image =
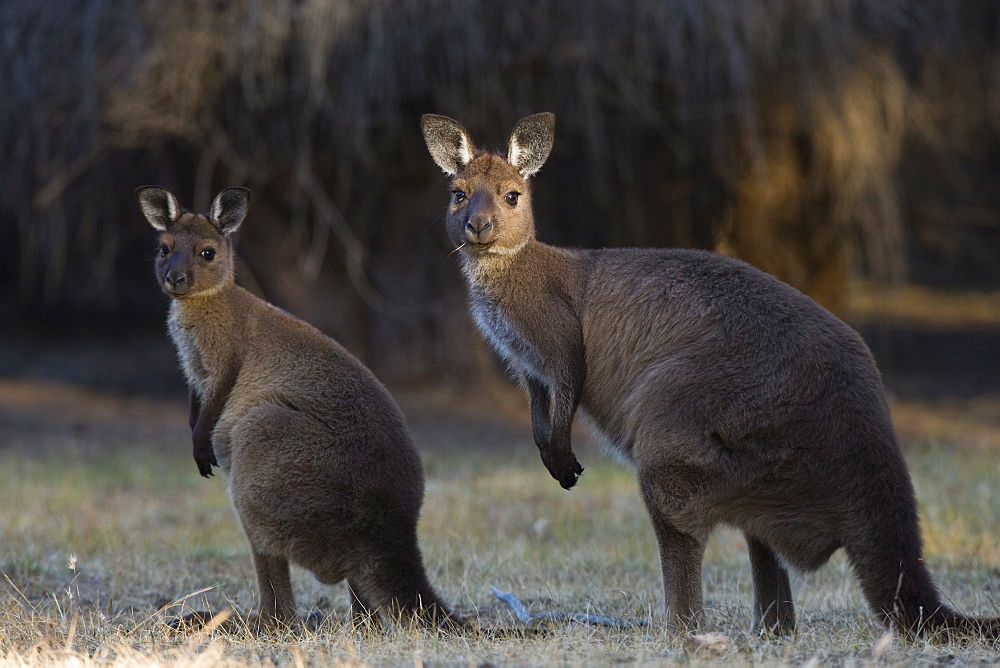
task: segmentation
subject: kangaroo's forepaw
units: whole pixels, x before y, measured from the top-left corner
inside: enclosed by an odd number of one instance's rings
[[[577,483],[579,476],[585,471],[571,452],[567,457],[548,461],[546,464],[549,471],[553,478],[565,489],[570,489]]]
[[[204,477],[209,477],[213,476],[212,469],[213,466],[218,467],[218,463],[214,451],[211,439],[211,432],[196,426],[192,434],[193,448],[193,455],[200,474]]]
[[[195,449],[194,458],[200,474],[204,477],[211,477],[214,475],[212,471],[213,466],[218,467],[218,463],[213,450],[210,445],[207,449]]]

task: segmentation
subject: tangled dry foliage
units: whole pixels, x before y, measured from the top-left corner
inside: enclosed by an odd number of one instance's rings
[[[662,597],[655,540],[632,474],[602,458],[581,432],[576,442],[588,471],[571,494],[555,485],[538,461],[526,423],[459,413],[425,397],[405,404],[414,435],[423,455],[428,485],[419,535],[429,576],[446,600],[472,620],[474,632],[456,636],[421,629],[353,630],[346,622],[349,604],[345,586],[325,587],[301,569],[293,569],[293,583],[301,613],[316,613],[312,626],[259,636],[249,632],[183,634],[163,622],[190,609],[252,608],[257,600],[250,556],[220,479],[200,479],[190,458],[183,404],[90,392],[70,400],[41,386],[0,384],[0,536],[0,666],[188,666],[500,664],[648,664],[887,665],[995,663],[999,647],[983,640],[961,644],[905,643],[876,624],[844,559],[837,557],[819,572],[793,578],[800,630],[794,638],[764,639],[750,635],[750,575],[744,542],[737,532],[720,530],[709,543],[703,571],[709,620],[704,631],[725,634],[699,639],[673,636],[657,627],[616,629],[577,624],[522,624],[490,593],[490,584],[516,593],[531,611],[595,612],[627,619],[659,619]],[[1000,598],[998,525],[1000,478],[995,464],[1000,435],[994,419],[987,431],[947,430],[976,440],[978,448],[925,435],[907,438],[908,456],[921,504],[928,560],[944,593],[962,611],[995,616]],[[51,409],[39,409],[39,396],[53,401]]]
[[[15,1],[0,5],[0,260],[6,267],[0,285],[25,311],[67,308],[147,313],[152,292],[143,255],[150,244],[130,192],[146,181],[164,184],[200,210],[220,186],[239,184],[255,189],[253,218],[243,233],[241,278],[251,286],[342,339],[383,372],[398,376],[469,372],[479,347],[470,345],[456,273],[439,230],[444,188],[417,133],[417,117],[429,111],[457,116],[483,141],[499,147],[518,116],[545,109],[559,115],[556,151],[541,178],[538,206],[543,238],[562,244],[714,246],[750,260],[838,309],[842,305],[844,277],[860,262],[877,278],[899,277],[903,270],[900,170],[909,146],[931,147],[932,158],[994,143],[1000,118],[988,102],[997,91],[998,7],[992,0],[755,1],[699,0],[476,2],[461,0],[235,0],[229,2],[68,0],[60,3]]]

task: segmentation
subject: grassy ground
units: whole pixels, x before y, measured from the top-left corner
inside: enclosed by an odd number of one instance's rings
[[[475,619],[480,632],[456,638],[408,628],[358,635],[344,624],[348,603],[345,587],[325,588],[304,571],[293,571],[300,610],[327,614],[318,628],[269,635],[176,634],[162,620],[187,608],[254,608],[256,592],[247,546],[229,506],[222,479],[202,480],[191,461],[182,404],[145,402],[59,386],[4,381],[0,391],[0,664],[146,665],[399,664],[559,664],[713,662],[786,664],[871,663],[902,664],[998,662],[997,647],[984,642],[961,645],[904,644],[874,623],[844,560],[838,556],[818,573],[794,577],[800,629],[796,638],[763,641],[749,636],[750,577],[743,540],[732,531],[719,531],[711,541],[703,569],[710,630],[726,632],[728,640],[713,654],[655,628],[610,629],[576,624],[550,624],[527,630],[490,591],[490,584],[515,593],[533,610],[595,612],[627,618],[659,618],[663,600],[655,542],[631,474],[598,455],[581,433],[577,450],[587,472],[575,490],[563,492],[537,461],[521,399],[513,399],[512,418],[455,416],[444,401],[424,398],[403,402],[424,459],[428,485],[420,536],[431,581],[456,608]],[[929,562],[944,592],[961,611],[1000,615],[1000,432],[993,413],[980,408],[966,415],[952,407],[902,405],[897,409],[921,505]]]

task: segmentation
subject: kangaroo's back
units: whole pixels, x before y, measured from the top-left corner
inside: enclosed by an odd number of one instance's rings
[[[346,462],[348,470],[357,469],[357,477],[370,477],[364,461],[368,457],[383,457],[390,469],[383,473],[413,477],[413,471],[420,471],[420,462],[398,406],[384,386],[367,367],[341,345],[309,324],[236,286],[239,295],[238,308],[244,315],[240,336],[243,340],[244,360],[226,411],[226,419],[235,424],[241,421],[244,414],[260,404],[277,402],[303,413],[322,418],[340,427],[338,433],[344,435],[344,445],[357,459]],[[295,454],[300,447],[290,441],[287,445]]]
[[[674,411],[689,411],[683,422],[709,419],[721,437],[736,440],[750,433],[794,420],[824,424],[827,411],[862,410],[871,414],[864,421],[885,424],[889,418],[881,381],[867,347],[855,331],[799,291],[741,261],[705,251],[673,249],[662,250],[612,249],[598,251],[590,266],[581,319],[588,374],[580,404],[616,444],[630,452],[635,430],[665,428],[647,423],[669,403]],[[832,450],[823,456],[836,456],[846,443],[831,437],[813,446]]]

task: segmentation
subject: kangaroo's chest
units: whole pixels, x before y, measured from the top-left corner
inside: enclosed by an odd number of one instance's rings
[[[472,316],[478,327],[497,354],[515,368],[529,373],[542,380],[546,377],[544,360],[537,347],[523,331],[511,314],[498,299],[483,291],[474,290],[472,297]]]
[[[197,345],[192,331],[186,327],[175,317],[171,317],[168,321],[168,330],[176,348],[181,367],[188,384],[198,396],[204,396],[209,375],[209,371],[205,364],[204,359]]]

